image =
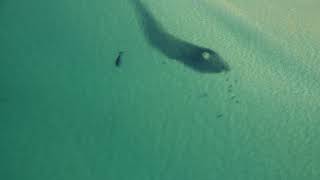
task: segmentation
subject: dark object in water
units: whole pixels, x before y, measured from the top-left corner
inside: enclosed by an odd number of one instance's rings
[[[231,100],[235,99],[237,97],[235,95],[231,97]]]
[[[123,52],[121,52],[123,51],[119,52],[115,62],[115,64],[118,68],[120,66],[122,62],[122,58]]]
[[[215,117],[219,118],[223,117],[223,114],[219,114]]]
[[[135,7],[138,15],[146,38],[151,46],[157,49],[170,59],[174,59],[182,63],[188,67],[196,71],[203,73],[217,73],[230,70],[229,66],[217,53],[212,50],[208,48],[198,46],[180,39],[166,32],[161,25],[148,10],[139,0],[131,0]]]
[[[208,93],[203,93],[199,95],[199,98],[207,98],[209,96]]]

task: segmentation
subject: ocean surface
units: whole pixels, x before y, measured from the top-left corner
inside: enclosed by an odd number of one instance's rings
[[[230,71],[219,73],[199,73],[174,60],[168,58],[149,44],[139,22],[139,18],[130,0],[0,0],[0,180],[101,180],[312,180],[318,180],[320,176],[320,36],[320,0],[160,0],[140,0],[167,32],[179,38],[197,45],[210,48],[219,53],[230,66]],[[124,52],[118,67],[114,64],[120,50]]]

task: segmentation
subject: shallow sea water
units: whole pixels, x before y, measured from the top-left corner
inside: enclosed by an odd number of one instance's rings
[[[304,179],[315,180],[320,177],[320,143],[318,139],[320,132],[320,80],[320,25],[317,21],[319,2],[315,0],[296,1],[254,0],[141,0],[170,34],[192,43],[213,49],[227,61],[231,68],[228,73],[203,74],[193,71],[177,61],[169,59],[148,44],[130,0],[58,0],[54,1],[34,0],[25,1],[11,0],[1,0],[0,8],[0,179],[24,180],[65,179],[164,180],[168,179],[201,180],[213,179],[230,180],[273,180],[278,179],[299,180]],[[124,51],[120,67],[116,67],[114,63],[119,51]]]

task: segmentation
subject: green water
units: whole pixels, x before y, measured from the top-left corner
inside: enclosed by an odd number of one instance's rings
[[[320,176],[320,140],[320,82],[320,43],[319,2],[315,0],[296,1],[255,0],[144,0],[143,2],[170,33],[189,42],[214,49],[230,64],[231,72],[218,74],[202,74],[195,72],[176,61],[168,59],[148,44],[132,6],[127,0],[58,0],[54,1],[34,0],[25,1],[11,0],[0,0],[0,179],[9,180],[103,179],[118,180],[258,180],[317,180]],[[119,51],[125,51],[121,67],[115,67],[114,63]]]

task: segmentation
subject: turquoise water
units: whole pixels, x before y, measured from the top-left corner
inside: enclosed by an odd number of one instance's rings
[[[230,64],[231,70],[226,73],[202,74],[189,69],[179,62],[169,59],[149,45],[138,22],[138,18],[129,0],[83,0],[79,1],[67,0],[46,1],[34,0],[25,1],[1,0],[0,6],[0,179],[33,179],[87,179],[144,180],[187,179],[263,180],[286,179],[291,180],[318,179],[320,175],[319,137],[320,133],[320,82],[320,55],[320,25],[317,21],[319,2],[315,0],[296,1],[210,0],[146,0],[142,1],[168,32],[189,42],[214,49]],[[114,63],[119,51],[125,51],[119,68]]]

